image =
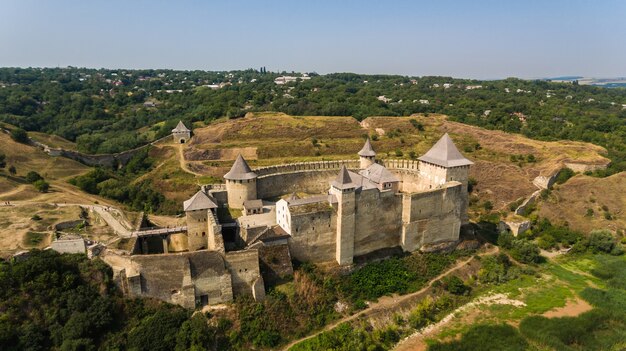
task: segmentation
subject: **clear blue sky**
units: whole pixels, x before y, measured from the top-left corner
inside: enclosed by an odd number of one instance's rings
[[[0,0],[0,66],[42,67],[71,66],[101,68],[155,68],[224,70],[266,67],[270,70],[333,72],[381,73],[411,75],[440,75],[475,78],[499,78],[513,76],[526,78],[571,75],[601,77],[626,76],[626,1],[521,1],[492,0],[444,1],[295,1],[231,1],[57,0]]]

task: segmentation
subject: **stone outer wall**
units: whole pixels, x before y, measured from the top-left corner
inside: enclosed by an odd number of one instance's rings
[[[291,260],[291,256],[288,245],[283,244],[267,246],[261,246],[259,249],[260,269],[263,277],[265,277],[267,283],[275,283],[292,275],[293,275],[293,268]]]
[[[598,170],[603,170],[607,168],[609,164],[608,160],[606,163],[596,164],[579,163],[575,162],[566,162],[564,163],[565,167],[572,169],[574,172],[578,172],[583,173],[588,171],[592,172]]]
[[[292,256],[300,261],[319,262],[329,262],[335,259],[337,217],[335,210],[329,207],[327,210],[317,212],[302,214],[294,214],[291,218],[291,237],[288,243]]]
[[[402,224],[402,218],[401,195],[397,195],[392,191],[386,191],[380,192],[376,189],[372,189],[363,191],[357,195],[356,221],[354,233],[354,256],[360,256],[380,249],[394,247],[400,245],[400,236]]]
[[[550,189],[556,181],[556,179],[560,172],[560,170],[549,176],[538,176],[533,180],[533,184],[539,188],[542,189]]]
[[[359,160],[343,160],[341,161],[325,161],[298,163],[267,167],[256,169],[253,171],[258,174],[257,185],[257,198],[271,198],[294,192],[303,192],[313,194],[327,193],[330,181],[336,177],[338,172],[344,164],[350,169],[356,171],[359,169]]]
[[[452,182],[443,187],[421,193],[403,194],[402,203],[403,208],[402,215],[403,227],[401,237],[401,245],[405,251],[414,251],[425,245],[446,241],[455,241],[459,238],[461,222],[460,217],[462,191],[462,183]]]
[[[252,261],[259,259],[256,251],[251,253],[245,252],[241,255],[230,255],[228,263],[221,253],[207,250],[169,254],[126,256],[107,250],[103,257],[104,261],[114,268],[114,279],[124,292],[132,296],[142,296],[155,298],[168,302],[181,305],[186,308],[195,308],[197,303],[201,302],[202,295],[206,297],[209,304],[217,304],[232,301],[235,290],[251,295],[253,285],[259,273],[247,280],[235,275],[231,268],[236,269],[243,266],[240,262],[248,266],[252,265]],[[258,263],[255,264],[258,272]],[[235,289],[235,283],[239,289]],[[256,272],[253,267],[252,273]]]
[[[540,196],[542,190],[537,190],[532,194],[525,200],[522,203],[515,211],[515,214],[525,216],[527,211],[527,208],[535,204],[537,200]]]
[[[260,279],[261,283],[263,278],[262,279],[259,266],[259,257],[258,250],[250,249],[251,250],[241,251],[227,252],[224,257],[228,271],[230,271],[232,279],[232,290],[234,295],[255,295],[253,289]],[[260,293],[257,292],[255,298],[264,298],[257,295]]]

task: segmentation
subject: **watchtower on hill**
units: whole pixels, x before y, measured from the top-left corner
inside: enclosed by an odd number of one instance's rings
[[[179,121],[176,127],[172,131],[173,138],[175,143],[181,143],[179,144],[187,143],[189,140],[191,136],[191,130],[190,130],[184,125],[182,121]]]

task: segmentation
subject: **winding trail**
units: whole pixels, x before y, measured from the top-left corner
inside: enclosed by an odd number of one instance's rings
[[[178,157],[181,169],[186,172],[192,174],[196,176],[203,176],[203,175],[193,171],[189,169],[187,164],[185,161],[183,149],[184,144],[179,144],[178,147],[178,151],[179,157]]]
[[[449,269],[430,280],[428,284],[418,291],[406,295],[398,296],[388,296],[380,298],[378,302],[372,304],[367,308],[353,315],[345,317],[336,321],[313,334],[307,336],[291,342],[282,349],[284,351],[288,350],[295,345],[309,339],[317,336],[324,332],[331,330],[343,323],[352,321],[360,317],[375,313],[379,311],[392,308],[401,303],[418,295],[422,294],[432,287],[433,283],[458,270],[474,259],[473,256],[465,260],[459,262]],[[493,246],[478,255],[482,256],[496,254],[500,248]]]

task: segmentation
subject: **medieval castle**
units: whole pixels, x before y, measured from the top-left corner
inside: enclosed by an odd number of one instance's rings
[[[190,308],[233,300],[233,296],[246,294],[258,299],[264,298],[266,281],[280,279],[293,273],[292,259],[317,263],[334,262],[339,265],[351,265],[355,257],[364,256],[381,250],[398,247],[407,252],[458,241],[461,226],[467,223],[468,192],[467,187],[469,167],[473,164],[459,152],[449,136],[445,134],[430,150],[416,160],[378,160],[369,139],[358,153],[359,160],[305,162],[251,169],[242,156],[238,156],[229,172],[224,175],[225,183],[205,186],[183,204],[186,220],[186,227],[156,229],[138,232],[130,239],[126,250],[108,249],[104,258],[114,269],[117,281],[124,291],[131,295],[154,297]],[[180,122],[173,134],[176,144],[189,141],[190,131]],[[239,210],[242,215],[234,219],[229,215]]]

